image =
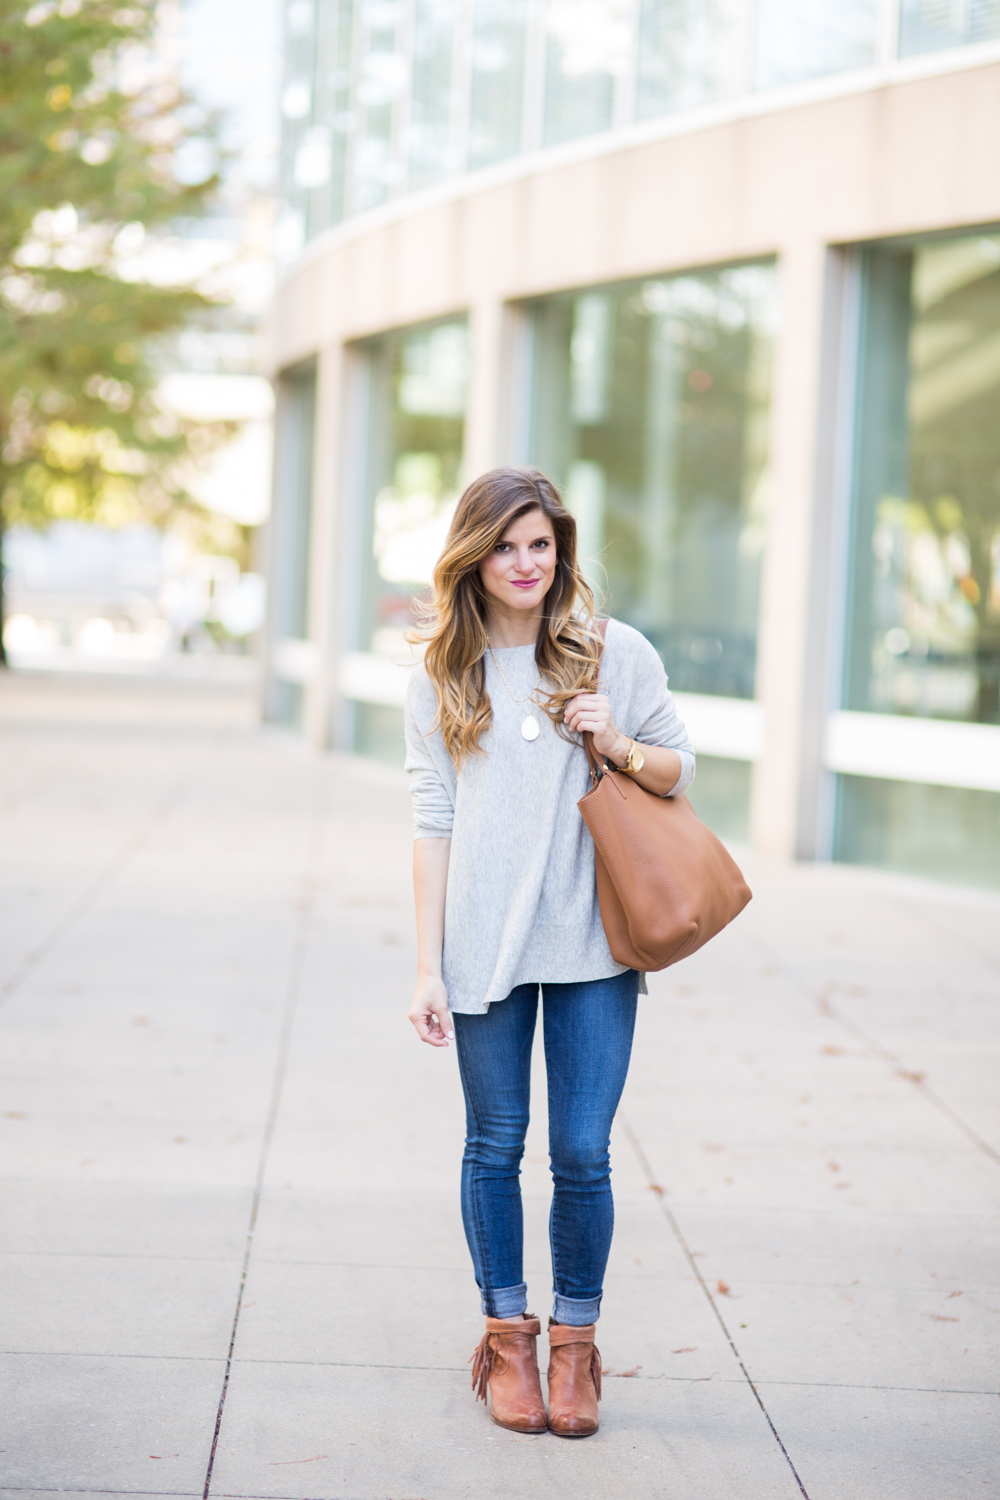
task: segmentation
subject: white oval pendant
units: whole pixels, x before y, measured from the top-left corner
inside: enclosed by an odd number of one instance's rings
[[[522,735],[526,740],[531,741],[535,740],[538,736],[540,732],[540,727],[538,722],[533,716],[529,715],[524,719],[521,730]]]

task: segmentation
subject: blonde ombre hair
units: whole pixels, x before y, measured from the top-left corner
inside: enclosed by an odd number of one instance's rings
[[[469,755],[482,753],[481,740],[492,724],[492,707],[485,685],[485,658],[488,650],[487,599],[479,568],[514,520],[537,509],[550,520],[554,532],[557,562],[535,645],[535,661],[547,687],[541,707],[562,734],[564,705],[578,693],[597,690],[601,641],[594,624],[594,597],[576,562],[576,523],[553,483],[535,468],[500,467],[474,480],[460,497],[444,548],[433,573],[433,599],[420,607],[424,620],[412,634],[413,641],[426,643],[425,665],[436,692],[437,715],[431,732],[439,728],[450,756],[459,768]]]

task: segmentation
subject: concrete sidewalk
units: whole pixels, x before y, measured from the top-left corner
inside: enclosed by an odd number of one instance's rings
[[[599,1332],[607,1373],[600,1435],[582,1444],[503,1433],[472,1400],[467,1361],[482,1326],[457,1205],[463,1117],[454,1056],[418,1046],[405,1020],[413,966],[407,796],[398,774],[308,752],[252,727],[247,702],[230,690],[13,678],[0,682],[2,1186],[2,1492],[314,1498],[318,1500],[647,1500],[928,1500],[999,1496],[1000,897],[942,890],[841,868],[787,868],[746,860],[755,900],[736,925],[696,958],[651,980],[613,1150],[618,1225]],[[534,1311],[549,1312],[543,1073],[525,1170],[528,1276]]]

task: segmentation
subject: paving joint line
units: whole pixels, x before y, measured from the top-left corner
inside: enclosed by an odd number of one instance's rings
[[[922,1094],[941,1113],[974,1145],[991,1159],[996,1165],[1000,1166],[1000,1152],[982,1137],[939,1095],[927,1084],[923,1077],[906,1068],[903,1059],[868,1034],[836,1007],[824,990],[819,997],[820,1012],[832,1019],[876,1056],[892,1065],[898,1077]]]
[[[234,1353],[269,1154],[275,1131],[289,1055],[293,1025],[300,993],[311,918],[319,888],[318,871],[324,847],[327,815],[324,781],[318,774],[312,836],[302,876],[302,890],[295,938],[290,964],[270,1102],[262,1138],[231,1333],[202,1496],[202,1500],[208,1500],[234,1358]]]
[[[697,1264],[675,1217],[665,1201],[662,1188],[658,1182],[638,1138],[626,1117],[619,1111],[618,1118],[642,1170],[679,1245],[709,1303],[732,1353],[764,1416],[769,1428],[785,1459],[804,1500],[811,1500],[788,1451],[736,1346],[734,1339]]]
[[[165,1491],[142,1489],[112,1489],[96,1487],[70,1487],[52,1484],[47,1486],[21,1485],[0,1485],[0,1492],[51,1494],[92,1494],[134,1496],[177,1497],[190,1497],[190,1500],[197,1500],[198,1491]]]
[[[0,1355],[13,1358],[61,1359],[126,1360],[155,1360],[217,1364],[223,1364],[223,1357],[219,1355],[187,1355],[152,1353],[81,1350],[39,1350],[9,1349],[0,1349]]]
[[[468,1376],[467,1366],[430,1366],[352,1361],[250,1357],[238,1358],[234,1357],[234,1365],[289,1366],[307,1368],[370,1369]],[[875,1383],[765,1379],[757,1382],[758,1386],[896,1392],[920,1394],[982,1396],[994,1399],[997,1392],[993,1388],[920,1387]],[[222,1356],[95,1352],[75,1350],[32,1350],[0,1349],[0,1357],[29,1358],[145,1360],[186,1362],[206,1364],[222,1364]],[[654,1382],[744,1384],[744,1376],[706,1376],[698,1377],[666,1374],[625,1376],[605,1368],[604,1378],[625,1378]],[[6,1488],[0,1484],[0,1493]]]
[[[994,1399],[997,1393],[991,1388],[918,1387],[867,1383],[767,1379],[758,1381],[758,1386],[897,1392],[919,1394],[985,1396]],[[381,1369],[408,1372],[468,1375],[467,1366],[429,1366],[324,1360],[247,1358],[238,1360],[237,1364],[283,1365],[310,1368]],[[625,1378],[652,1382],[691,1383],[744,1384],[744,1376],[688,1376],[664,1374],[658,1375],[620,1375],[613,1370],[603,1369],[604,1378]]]
[[[201,1256],[185,1254],[170,1255],[160,1253],[22,1249],[3,1247],[0,1251],[0,1257],[14,1256],[49,1258],[62,1258],[78,1260],[107,1260],[187,1262],[198,1264],[228,1264],[239,1263],[239,1256],[235,1254],[228,1256]]]

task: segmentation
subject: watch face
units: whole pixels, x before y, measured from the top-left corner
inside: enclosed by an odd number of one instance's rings
[[[630,758],[631,768],[635,771],[642,769],[644,762],[644,753],[641,747],[637,744],[635,744],[631,753]]]

